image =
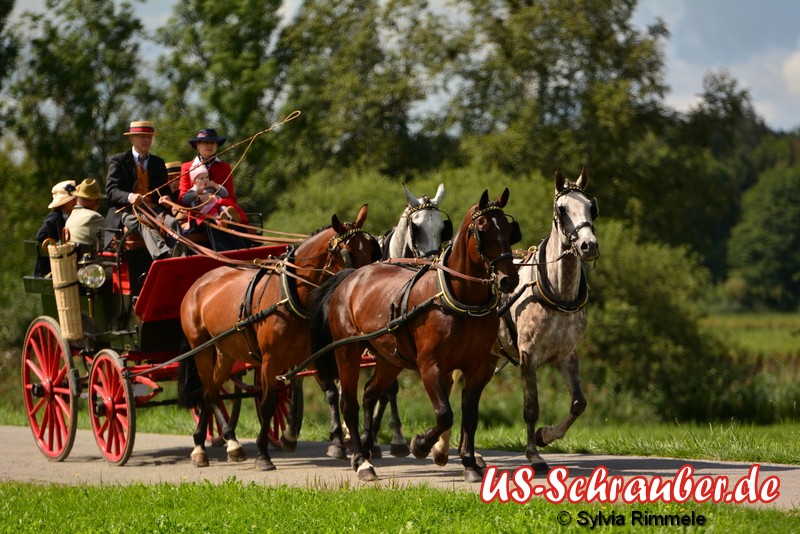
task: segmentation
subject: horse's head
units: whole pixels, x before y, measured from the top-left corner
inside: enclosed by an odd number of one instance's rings
[[[363,204],[354,222],[342,222],[335,213],[331,219],[331,227],[335,234],[329,241],[328,248],[329,257],[325,270],[332,273],[337,272],[345,268],[358,268],[381,259],[381,250],[377,239],[362,229],[367,217],[367,204]]]
[[[432,199],[426,196],[417,198],[404,186],[408,204],[395,231],[395,239],[389,249],[390,257],[424,257],[437,255],[443,241],[452,240],[452,224],[449,219],[445,220],[438,207],[445,194],[444,184],[439,184],[435,197]]]
[[[571,249],[584,261],[590,262],[596,260],[600,256],[599,246],[594,231],[594,221],[599,214],[597,200],[585,192],[589,180],[588,171],[585,166],[575,183],[565,178],[560,169],[555,172],[555,197],[553,207],[553,216],[554,226],[557,230],[564,250]]]
[[[506,216],[503,210],[509,197],[509,191],[507,187],[496,201],[489,201],[488,191],[484,191],[478,204],[472,207],[467,214],[455,240],[463,240],[468,255],[473,263],[482,265],[484,269],[494,277],[499,290],[506,293],[513,291],[519,280],[517,271],[514,265],[511,246],[521,239],[519,224]]]

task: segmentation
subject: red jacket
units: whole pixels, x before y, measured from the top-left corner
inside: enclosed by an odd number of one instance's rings
[[[231,164],[215,158],[209,169],[209,178],[215,182],[225,187],[229,194],[227,198],[235,203],[237,199],[234,186],[234,179]],[[184,201],[184,196],[193,186],[189,172],[196,163],[196,157],[190,161],[182,163],[179,187],[179,200],[182,205],[187,205]]]

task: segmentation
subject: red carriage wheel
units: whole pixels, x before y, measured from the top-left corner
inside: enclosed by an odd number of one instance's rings
[[[55,461],[62,461],[69,455],[75,439],[77,424],[78,377],[75,373],[71,350],[66,341],[61,337],[59,324],[52,317],[42,316],[35,319],[28,328],[22,354],[22,383],[25,406],[33,436],[41,452],[49,459]]]
[[[278,398],[275,412],[268,430],[268,437],[271,443],[278,448],[282,448],[280,437],[286,429],[291,419],[294,423],[295,436],[299,434],[303,410],[302,379],[293,379],[290,384],[278,381]],[[259,374],[256,370],[254,381],[256,411],[258,416],[259,423],[263,423],[261,411],[262,391]]]
[[[228,381],[220,387],[220,396],[235,395],[235,398],[222,398],[219,403],[222,412],[231,427],[235,429],[238,422],[241,406],[241,400],[242,388],[233,381]],[[206,440],[213,446],[221,446],[225,444],[223,436],[223,422],[218,421],[216,417],[212,415],[209,420],[206,436]],[[195,424],[199,423],[200,410],[193,407],[191,411]]]
[[[90,372],[89,383],[89,400],[91,420],[95,438],[102,455],[110,463],[123,466],[130,457],[134,444],[136,420],[132,383],[122,376],[124,366],[118,354],[112,350],[106,349],[99,352],[94,359]]]

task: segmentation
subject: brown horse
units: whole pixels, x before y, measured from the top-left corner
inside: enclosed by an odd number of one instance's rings
[[[367,206],[363,205],[354,223],[343,223],[333,214],[331,226],[315,233],[286,254],[281,263],[271,270],[262,269],[254,276],[253,271],[232,267],[219,267],[200,277],[186,294],[181,306],[181,319],[183,330],[191,348],[209,345],[195,354],[193,359],[183,359],[181,368],[181,404],[190,407],[200,406],[200,416],[194,438],[195,447],[191,455],[192,464],[200,467],[209,465],[204,443],[209,416],[220,409],[218,405],[220,387],[230,376],[233,363],[238,360],[259,365],[263,396],[260,408],[262,424],[257,443],[259,453],[256,462],[256,468],[264,471],[275,469],[268,452],[268,428],[277,406],[277,389],[276,376],[282,371],[299,363],[310,354],[309,317],[306,312],[310,291],[344,268],[358,268],[380,259],[381,253],[377,240],[361,229],[367,217]],[[235,435],[235,430],[226,424],[223,430],[229,460],[242,461],[247,458]],[[224,421],[222,414],[217,413],[217,418]]]
[[[490,203],[487,191],[466,215],[451,247],[432,268],[412,269],[397,264],[377,263],[358,270],[341,272],[320,288],[312,298],[312,333],[314,347],[322,351],[332,339],[340,344],[335,353],[342,393],[342,413],[353,440],[352,465],[360,480],[375,480],[376,474],[368,459],[373,445],[373,413],[378,399],[404,369],[418,369],[436,415],[436,425],[412,439],[411,450],[418,459],[426,457],[441,434],[453,425],[453,412],[448,399],[453,370],[461,370],[465,384],[462,399],[462,446],[460,451],[467,481],[481,481],[483,471],[475,462],[474,437],[478,421],[478,406],[481,394],[492,375],[494,366],[490,353],[499,325],[496,288],[507,293],[516,286],[518,279],[510,248],[519,237],[519,225],[509,221],[503,211],[509,193],[507,188],[497,201]],[[361,354],[366,347],[376,356],[376,369],[364,389],[364,432],[358,439],[358,383]]]

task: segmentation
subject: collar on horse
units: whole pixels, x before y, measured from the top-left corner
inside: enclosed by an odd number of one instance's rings
[[[499,298],[493,284],[490,287],[490,294],[489,299],[486,303],[479,305],[472,305],[459,302],[452,293],[446,278],[445,269],[437,268],[437,278],[440,291],[443,301],[448,308],[457,313],[478,317],[487,315],[496,309]],[[452,250],[450,246],[443,252],[440,263],[443,265]]]
[[[584,270],[581,268],[581,275],[577,297],[573,300],[567,301],[560,299],[553,290],[547,276],[546,246],[550,237],[549,235],[543,239],[536,252],[535,271],[535,281],[532,287],[532,293],[535,300],[543,306],[551,310],[569,313],[574,313],[579,311],[588,303],[588,285]]]

